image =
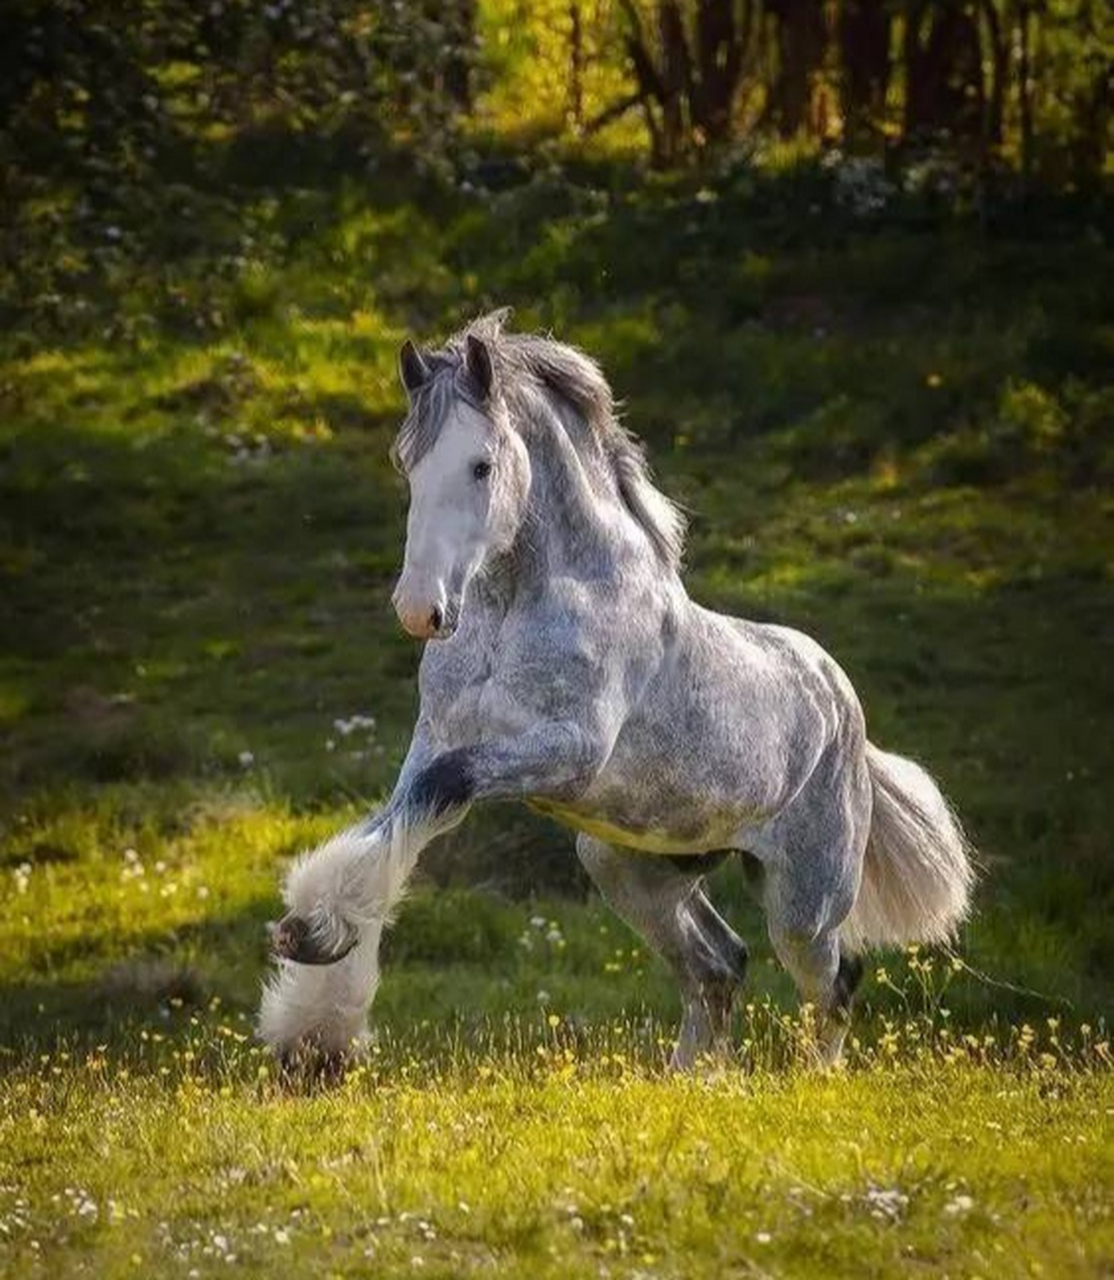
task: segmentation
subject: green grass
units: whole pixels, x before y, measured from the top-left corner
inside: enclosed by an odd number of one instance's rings
[[[0,1270],[100,1276],[226,1274],[228,1252],[257,1273],[611,1275],[1095,1275],[1114,1264],[1109,1224],[1111,1087],[1105,1037],[1114,985],[1110,832],[1114,827],[1114,661],[1111,256],[1097,227],[993,235],[911,208],[862,224],[840,208],[815,170],[730,173],[711,187],[637,182],[619,169],[540,170],[521,185],[476,197],[385,169],[373,184],[306,172],[301,188],[242,180],[169,198],[164,218],[50,220],[30,249],[40,292],[6,306],[0,379]],[[688,1083],[660,1073],[677,1000],[662,966],[585,891],[563,832],[508,809],[484,814],[428,853],[420,886],[388,941],[376,1057],[336,1092],[289,1091],[271,1079],[249,1037],[283,860],[382,799],[394,778],[414,715],[416,650],[398,634],[388,603],[401,547],[404,490],[385,457],[401,408],[393,355],[405,332],[435,337],[484,306],[507,302],[601,357],[670,490],[693,510],[689,582],[707,604],[808,629],[840,659],[863,696],[873,740],[923,759],[951,792],[979,847],[984,875],[957,973],[946,956],[881,957],[867,981],[848,1072],[823,1078],[802,1066],[790,992],[735,868],[717,874],[714,893],[755,949],[734,1063]],[[357,712],[376,724],[342,731]]]
[[[1109,1215],[1112,1091],[1108,1056],[1017,1043],[1005,1053],[924,1047],[828,1077],[801,1070],[714,1071],[689,1080],[670,1080],[643,1065],[639,1035],[628,1025],[579,1039],[554,1015],[541,1030],[519,1032],[515,1047],[445,1048],[391,1044],[340,1086],[306,1097],[286,1092],[232,1021],[214,1013],[172,1015],[163,1032],[146,1033],[123,1060],[98,1050],[42,1055],[9,1076],[0,1103],[0,1248],[12,1274],[197,1275],[292,1275],[498,1274],[516,1276],[916,1275],[1087,1276],[1103,1274],[1114,1248]]]

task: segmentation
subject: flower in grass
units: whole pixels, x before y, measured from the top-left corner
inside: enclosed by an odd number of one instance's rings
[[[333,727],[340,736],[347,737],[356,732],[363,731],[370,735],[374,733],[377,723],[374,716],[357,713],[349,717],[339,717],[333,720]]]
[[[883,1188],[872,1186],[867,1189],[865,1198],[873,1216],[880,1219],[898,1220],[908,1205],[909,1197],[897,1188]]]

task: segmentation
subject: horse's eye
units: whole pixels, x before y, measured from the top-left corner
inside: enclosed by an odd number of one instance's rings
[[[491,462],[486,461],[480,461],[475,463],[472,470],[474,478],[481,481],[490,475],[492,468]]]

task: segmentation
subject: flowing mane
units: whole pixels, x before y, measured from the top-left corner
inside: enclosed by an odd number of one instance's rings
[[[512,422],[525,406],[524,392],[538,391],[566,402],[594,431],[614,472],[618,490],[629,511],[647,533],[662,561],[674,568],[679,566],[684,549],[685,519],[679,508],[654,485],[642,443],[619,422],[611,389],[597,362],[576,348],[544,335],[509,333],[504,328],[510,312],[506,308],[479,317],[449,339],[441,350],[421,353],[435,375],[413,397],[410,413],[401,428],[393,451],[397,462],[409,470],[431,447],[455,395],[476,404],[477,396],[464,364],[465,341],[472,335],[486,343]]]

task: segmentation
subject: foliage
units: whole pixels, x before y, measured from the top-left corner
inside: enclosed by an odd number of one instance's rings
[[[121,241],[146,234],[170,214],[205,207],[232,257],[251,259],[259,227],[239,225],[238,210],[225,198],[231,170],[250,185],[278,172],[308,180],[313,166],[373,172],[394,147],[405,145],[424,169],[443,165],[461,111],[470,103],[474,54],[471,10],[466,3],[433,7],[403,1],[371,7],[353,0],[259,3],[254,0],[169,0],[153,4],[138,0],[19,0],[5,9],[6,37],[0,44],[0,190],[11,213],[0,240],[0,257],[8,309],[35,300],[58,307],[77,282],[106,277],[119,287]],[[168,290],[189,292],[190,285],[175,280],[168,261]]]
[[[284,0],[262,6],[245,0],[218,0],[200,5],[180,2],[109,4],[101,0],[20,0],[10,11],[2,104],[9,146],[21,157],[74,174],[86,170],[118,181],[152,172],[162,153],[186,146],[192,130],[217,138],[238,127],[278,124],[293,134],[312,132],[327,136],[343,129],[365,135],[360,150],[368,156],[392,129],[428,145],[470,98],[471,26],[467,4],[427,7],[405,1],[371,8],[351,0],[314,0],[296,5]]]
[[[985,183],[994,170],[1010,165],[1053,184],[1094,183],[1104,171],[1111,130],[1110,66],[1114,51],[1114,29],[1104,8],[1083,0],[1034,5],[1007,0],[846,0],[832,5],[756,0],[622,0],[618,24],[633,95],[616,90],[594,118],[605,122],[637,101],[642,110],[654,162],[667,167],[774,133],[881,155],[894,170],[928,148],[968,179]],[[617,16],[605,5],[586,20],[589,31],[614,32]],[[616,62],[615,42],[603,39],[596,60]],[[569,32],[570,49],[583,44],[582,21]],[[575,15],[589,7],[573,4]]]

